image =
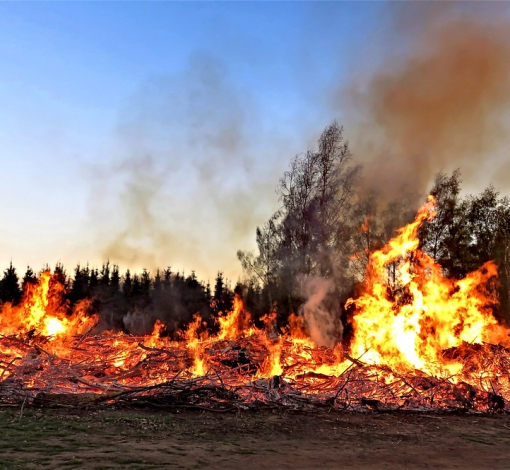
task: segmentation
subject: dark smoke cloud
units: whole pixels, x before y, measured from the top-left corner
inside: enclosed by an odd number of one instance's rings
[[[358,73],[351,85],[336,92],[337,105],[350,107],[351,115],[360,118],[352,140],[354,153],[365,162],[364,174],[367,187],[390,199],[401,194],[414,193],[421,198],[429,188],[435,173],[460,168],[466,185],[478,185],[482,179],[484,186],[494,181],[509,185],[510,173],[504,181],[496,177],[503,164],[501,152],[508,140],[508,122],[510,98],[510,24],[507,5],[454,4],[439,2],[407,3],[391,4],[393,27],[386,40],[386,54],[378,60],[378,69]],[[377,37],[377,41],[385,42],[385,38]]]

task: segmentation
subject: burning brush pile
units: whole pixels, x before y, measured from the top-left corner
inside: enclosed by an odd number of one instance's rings
[[[351,344],[339,344],[333,349],[318,347],[305,335],[300,325],[276,332],[274,314],[265,315],[265,328],[255,328],[239,297],[235,299],[233,311],[218,317],[218,334],[208,334],[199,315],[175,341],[164,335],[165,324],[157,322],[151,335],[138,337],[111,331],[97,332],[98,316],[90,313],[89,301],[81,301],[69,316],[63,300],[66,290],[48,271],[41,274],[37,284],[28,286],[19,306],[4,305],[0,317],[0,405],[5,406],[58,406],[69,407],[146,406],[169,408],[193,408],[215,410],[248,409],[264,406],[303,409],[322,407],[357,410],[470,410],[479,412],[508,411],[510,407],[510,349],[509,330],[497,323],[492,314],[497,301],[494,285],[497,281],[497,267],[490,262],[459,281],[447,279],[434,260],[418,249],[418,230],[421,224],[435,215],[432,197],[410,224],[406,226],[382,249],[371,254],[362,292],[346,304],[353,311]]]

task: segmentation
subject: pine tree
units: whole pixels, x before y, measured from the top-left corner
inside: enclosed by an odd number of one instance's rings
[[[168,290],[170,288],[171,284],[171,276],[172,274],[171,267],[169,267],[164,270],[164,275],[163,288],[164,290]]]
[[[161,270],[157,269],[156,274],[154,278],[153,287],[155,292],[160,292],[162,289],[163,284],[162,281],[160,271]]]
[[[150,298],[150,290],[152,282],[151,283],[150,273],[145,269],[144,268],[140,279],[140,289],[142,296],[143,296],[148,299]]]
[[[71,289],[68,297],[72,305],[87,297],[88,285],[88,275],[85,275],[85,270],[81,268],[79,264],[76,267]]]
[[[222,272],[218,272],[216,279],[214,293],[214,298],[217,302],[221,302],[222,297],[223,295],[224,283],[223,274]]]
[[[120,278],[119,269],[117,265],[113,265],[113,267],[110,280],[110,294],[113,296],[117,294],[120,290]]]
[[[127,269],[126,274],[125,272],[122,288],[125,297],[128,298],[131,296],[132,290],[132,281],[131,274],[129,269]]]
[[[37,283],[37,278],[34,272],[30,266],[27,266],[27,269],[23,278],[22,283],[22,290],[25,291],[27,285],[29,284],[33,284]]]
[[[97,268],[90,270],[89,287],[90,295],[93,297],[97,295],[98,294],[99,278],[99,272]]]
[[[63,264],[59,262],[55,265],[54,274],[54,279],[59,282],[67,288],[68,286],[68,278],[64,268]]]
[[[229,289],[223,276],[223,272],[218,272],[215,283],[213,302],[214,306],[214,310],[216,313],[221,312],[226,312],[231,310],[233,303],[233,292]]]
[[[205,292],[205,293],[208,303],[210,303],[212,299],[212,295],[210,282],[208,281],[206,285]]]
[[[110,282],[110,272],[109,261],[107,261],[107,263],[102,265],[101,271],[99,277],[99,284],[107,289],[104,290],[106,291],[109,286]]]
[[[132,288],[131,293],[132,297],[137,298],[141,295],[142,291],[140,278],[138,274],[134,274],[132,282]]]
[[[11,261],[9,268],[4,271],[4,275],[0,283],[0,300],[3,302],[11,302],[14,304],[18,304],[21,298],[22,292],[19,285],[19,279],[16,270],[13,266]]]

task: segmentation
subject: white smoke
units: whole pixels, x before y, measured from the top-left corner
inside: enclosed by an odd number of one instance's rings
[[[340,338],[343,331],[343,327],[341,323],[335,303],[330,301],[335,291],[332,280],[319,277],[307,277],[303,283],[303,292],[308,299],[300,309],[300,314],[303,318],[309,331],[311,339],[319,346],[334,347]]]
[[[145,335],[150,334],[153,328],[154,323],[154,319],[149,315],[145,314],[141,311],[129,311],[123,318],[123,323],[126,330],[130,333],[136,335]]]

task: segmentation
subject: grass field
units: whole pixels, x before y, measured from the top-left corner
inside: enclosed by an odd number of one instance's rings
[[[143,412],[131,410],[86,411],[42,410],[0,408],[0,469],[75,469],[143,469],[147,468],[194,469],[259,469],[428,468],[457,468],[461,469],[510,468],[510,416],[499,416],[353,413],[337,412],[298,413],[262,411],[258,412],[221,414],[208,412]]]

